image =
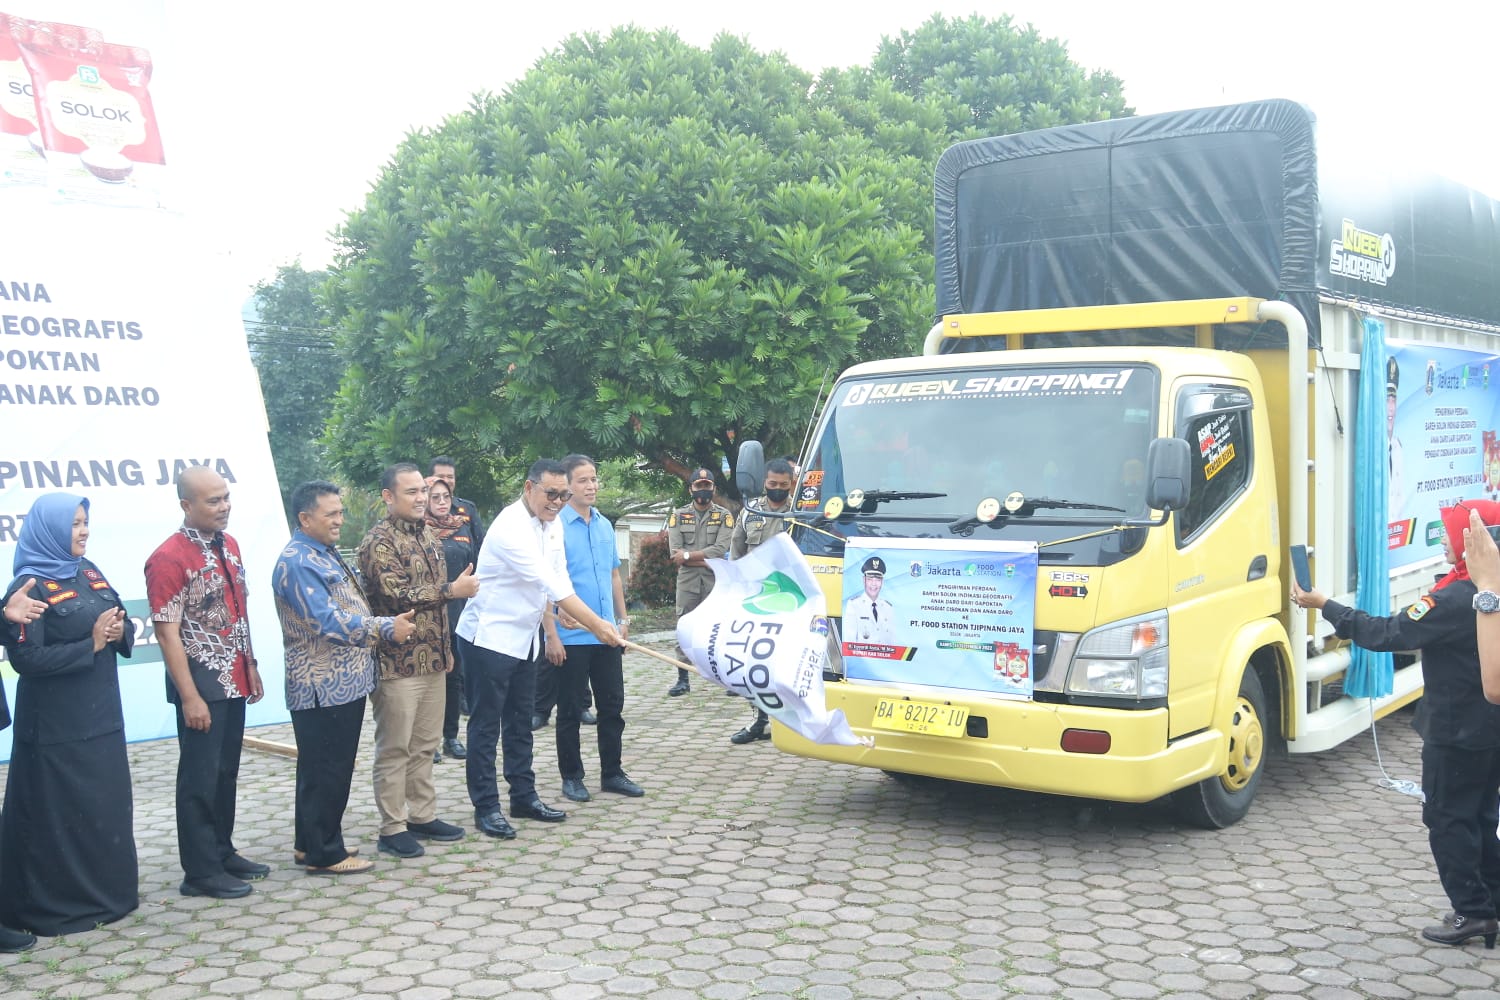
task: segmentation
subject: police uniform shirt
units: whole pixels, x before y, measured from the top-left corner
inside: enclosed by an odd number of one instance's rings
[[[735,524],[734,516],[725,508],[714,503],[705,511],[700,511],[694,504],[690,503],[673,511],[668,520],[669,548],[672,554],[679,552],[701,552],[705,559],[722,558],[728,553]],[[680,565],[678,569],[677,586],[677,602],[680,612],[691,608],[685,602],[702,598],[712,589],[714,578],[713,571],[707,566]]]
[[[763,496],[750,501],[746,506],[738,523],[734,528],[731,549],[732,558],[739,559],[775,535],[787,530],[790,518],[782,516],[767,516],[763,511],[772,510],[780,514],[791,514],[792,508],[789,501],[780,509],[773,508],[768,499]]]

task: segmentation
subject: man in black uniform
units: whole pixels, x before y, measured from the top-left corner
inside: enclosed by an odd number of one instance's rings
[[[1457,946],[1474,937],[1483,937],[1491,948],[1500,930],[1500,836],[1500,705],[1489,704],[1484,697],[1477,645],[1475,611],[1483,610],[1463,558],[1464,530],[1469,524],[1470,510],[1477,510],[1486,525],[1500,525],[1500,502],[1472,500],[1441,509],[1444,552],[1455,567],[1418,601],[1395,615],[1380,618],[1332,601],[1318,591],[1303,591],[1293,581],[1292,598],[1300,607],[1318,609],[1341,637],[1374,651],[1420,650],[1425,688],[1412,725],[1422,737],[1423,819],[1442,886],[1453,908],[1439,924],[1422,929],[1422,936],[1429,941]]]
[[[678,569],[676,589],[676,610],[679,617],[696,608],[712,590],[714,579],[713,570],[707,566],[707,559],[723,558],[731,544],[736,519],[727,509],[714,503],[715,489],[713,474],[708,468],[694,469],[689,481],[692,502],[672,512],[668,521],[670,559]],[[677,682],[667,691],[670,696],[685,695],[690,689],[688,671],[679,668]],[[686,661],[686,656],[679,647],[679,658]]]

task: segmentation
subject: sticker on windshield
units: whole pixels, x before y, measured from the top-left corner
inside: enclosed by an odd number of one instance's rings
[[[926,379],[877,384],[861,383],[850,386],[841,404],[847,406],[906,401],[928,398],[975,398],[1022,394],[1046,396],[1075,395],[1117,395],[1122,393],[1134,372],[1133,368],[1102,371],[1045,371],[1000,375],[977,376],[966,378]]]
[[[1210,480],[1235,459],[1235,451],[1229,414],[1219,414],[1199,429],[1197,433],[1200,456],[1204,462],[1204,481]]]
[[[986,497],[980,501],[976,509],[975,518],[982,523],[989,523],[995,520],[1000,511],[1001,505],[999,499],[992,497]]]

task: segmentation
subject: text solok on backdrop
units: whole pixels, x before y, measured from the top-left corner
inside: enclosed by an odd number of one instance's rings
[[[228,285],[173,197],[171,92],[194,84],[175,73],[162,1],[0,0],[0,218],[5,238],[0,240],[0,570],[9,581],[19,527],[32,502],[44,492],[65,490],[91,499],[89,554],[120,592],[138,628],[135,655],[119,664],[128,740],[174,735],[174,714],[164,695],[163,667],[150,625],[142,568],[149,553],[181,523],[174,477],[187,464],[208,464],[228,480],[233,507],[229,531],[239,540],[248,575],[252,640],[266,689],[266,699],[249,709],[250,725],[286,721],[280,634],[268,585],[274,562],[288,535],[267,439],[265,411],[240,320],[240,303],[248,292]],[[14,699],[14,670],[0,661],[0,674]],[[0,759],[9,759],[11,735],[0,731]]]

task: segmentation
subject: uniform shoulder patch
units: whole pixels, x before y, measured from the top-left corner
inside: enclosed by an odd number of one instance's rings
[[[1406,613],[1408,618],[1413,621],[1420,621],[1435,605],[1435,599],[1429,595],[1425,595],[1420,600],[1409,606]]]
[[[724,524],[728,527],[733,527],[735,522],[733,514],[726,512],[724,516]]]
[[[668,523],[668,527],[675,527],[678,523],[678,514],[674,510],[669,516]]]

